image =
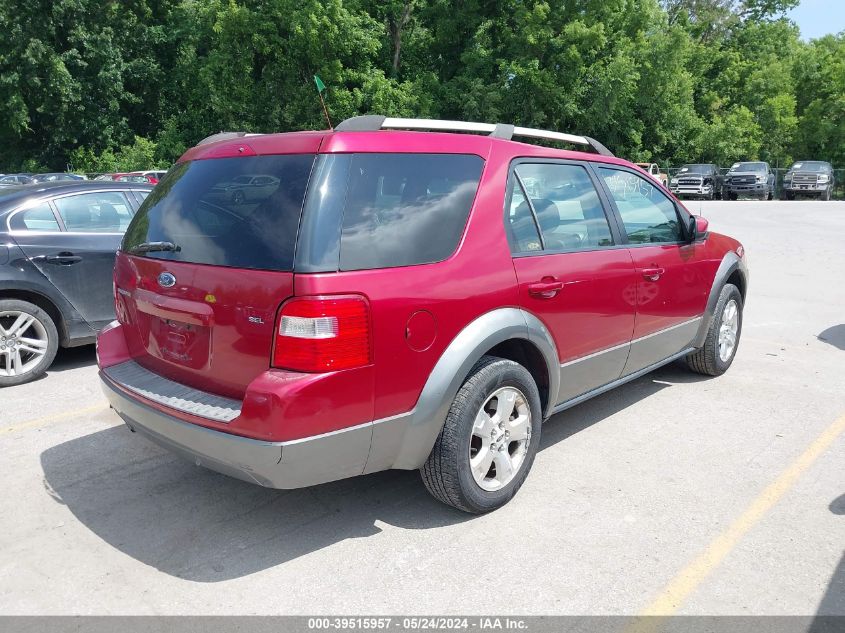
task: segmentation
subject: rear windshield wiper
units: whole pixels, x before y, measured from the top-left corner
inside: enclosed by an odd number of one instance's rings
[[[177,252],[181,251],[181,247],[173,242],[165,241],[159,241],[157,242],[144,242],[130,248],[127,252],[134,253],[143,253],[167,251],[172,252]]]

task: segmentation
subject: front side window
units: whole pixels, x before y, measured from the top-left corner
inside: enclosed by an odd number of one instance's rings
[[[682,242],[683,230],[675,206],[669,198],[663,194],[655,184],[631,172],[601,167],[598,170],[607,186],[620,214],[630,244]]]
[[[16,213],[10,220],[10,230],[26,230],[40,232],[56,232],[60,231],[60,227],[54,215],[52,210],[46,201],[30,209]]]
[[[121,192],[93,192],[57,198],[54,202],[65,225],[66,230],[70,232],[97,233],[124,233],[132,220],[132,212],[125,195]]]
[[[526,219],[526,211],[533,212],[542,235],[542,246],[547,251],[590,250],[613,245],[613,241],[608,222],[597,192],[585,168],[579,165],[565,164],[539,163],[535,164],[519,164],[515,170],[520,182],[515,184],[511,203],[510,230],[518,249],[524,252],[535,250]],[[524,200],[523,185],[531,204]]]
[[[474,155],[442,154],[362,154],[352,156],[349,169],[347,194],[344,206],[340,244],[340,269],[344,271],[405,266],[438,262],[448,258],[456,249],[466,223],[479,184],[484,160]]]

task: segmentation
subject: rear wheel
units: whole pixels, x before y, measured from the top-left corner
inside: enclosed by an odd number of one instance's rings
[[[531,467],[539,445],[542,419],[542,413],[538,389],[530,373],[522,366],[512,361],[486,355],[475,366],[454,399],[445,423],[421,472],[424,485],[435,498],[464,511],[477,514],[494,510],[508,502],[522,485]]]
[[[50,316],[39,307],[26,301],[14,300],[0,300],[0,387],[19,385],[41,377],[54,360],[58,347],[58,334],[54,323]]]
[[[690,354],[686,358],[688,366],[693,372],[713,376],[722,375],[731,365],[735,356],[741,335],[743,302],[741,294],[736,286],[727,283],[722,289],[714,311],[713,317],[703,346]]]

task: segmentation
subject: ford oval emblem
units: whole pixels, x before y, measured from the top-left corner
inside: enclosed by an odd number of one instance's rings
[[[158,277],[158,284],[163,287],[168,288],[173,287],[176,283],[176,278],[172,273],[168,272],[162,272]]]

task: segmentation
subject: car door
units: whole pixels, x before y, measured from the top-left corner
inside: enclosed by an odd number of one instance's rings
[[[505,220],[518,281],[519,306],[540,318],[553,336],[561,364],[561,386],[554,403],[562,403],[619,378],[626,361],[635,318],[636,278],[630,254],[620,243],[619,229],[606,212],[595,177],[585,163],[523,159],[512,166],[508,191]]]
[[[703,246],[686,240],[689,215],[659,188],[631,170],[618,166],[606,165],[596,169],[612,202],[637,274],[636,297],[636,318],[630,352],[623,375],[636,372],[668,358],[686,349],[698,330],[710,288],[707,277]]]
[[[134,211],[123,190],[110,190],[69,194],[42,201],[32,209],[14,213],[10,220],[14,238],[26,255],[75,308],[91,326],[98,329],[114,319],[112,291],[112,274],[116,252]]]

